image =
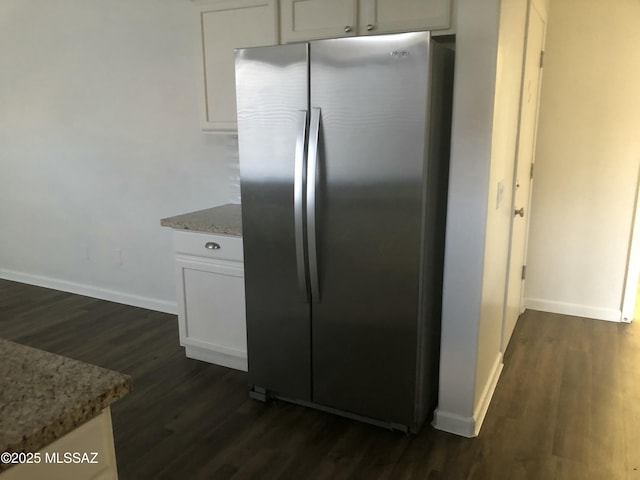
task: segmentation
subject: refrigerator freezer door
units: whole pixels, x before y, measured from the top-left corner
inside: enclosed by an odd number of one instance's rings
[[[340,39],[314,42],[310,45],[311,107],[321,107],[321,117],[316,204],[318,270],[320,301],[312,304],[313,402],[385,421],[409,425],[415,420],[416,375],[424,179],[427,123],[427,97],[429,74],[429,35],[424,32],[390,36]]]
[[[249,383],[259,387],[265,387],[277,394],[305,400],[311,400],[310,307],[298,281],[305,271],[297,262],[301,244],[296,248],[296,228],[294,194],[296,166],[296,143],[299,151],[302,112],[308,109],[308,46],[304,44],[238,50],[236,54],[236,78],[244,251],[248,341]],[[305,178],[298,173],[298,181]]]

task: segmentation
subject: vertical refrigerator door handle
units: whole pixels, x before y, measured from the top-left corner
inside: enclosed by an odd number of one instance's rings
[[[316,194],[318,177],[319,157],[319,149],[318,151],[321,110],[318,108],[311,108],[310,129],[308,147],[307,182],[307,232],[309,267],[309,274],[311,290],[311,298],[313,303],[320,303],[320,297],[318,273],[317,245],[316,226]]]
[[[296,258],[298,282],[299,290],[304,302],[308,303],[309,299],[309,291],[307,277],[307,264],[305,260],[304,223],[304,197],[306,160],[305,156],[305,152],[307,129],[307,111],[302,110],[298,112],[298,123],[295,149],[294,170],[294,227]]]

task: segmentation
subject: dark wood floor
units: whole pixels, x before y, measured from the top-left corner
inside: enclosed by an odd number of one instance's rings
[[[618,324],[529,311],[520,319],[505,358],[505,367],[479,438],[465,439],[426,427],[418,436],[409,436],[281,402],[266,405],[248,398],[246,374],[186,358],[178,343],[176,316],[36,287],[0,280],[0,337],[127,373],[133,377],[134,392],[112,406],[112,412],[120,479],[368,479],[640,479],[640,324]]]

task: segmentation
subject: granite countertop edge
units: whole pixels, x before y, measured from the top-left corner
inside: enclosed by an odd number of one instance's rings
[[[223,205],[170,217],[164,218],[160,221],[161,226],[168,227],[178,230],[187,230],[199,232],[229,235],[238,236],[242,236],[241,204],[226,204]]]
[[[98,415],[105,409],[131,391],[131,377],[94,365],[6,340],[0,338],[0,352],[3,358],[0,382],[2,389],[0,409],[0,452],[35,452],[40,450]],[[13,465],[0,463],[0,473]]]

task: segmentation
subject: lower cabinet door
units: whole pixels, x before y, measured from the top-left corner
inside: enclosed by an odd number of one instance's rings
[[[181,344],[186,348],[186,356],[240,370],[247,371],[246,321],[244,295],[244,271],[241,263],[208,261],[186,257],[176,258],[178,285],[179,328]]]
[[[33,463],[18,464],[0,474],[0,480],[32,480],[36,479],[59,480],[118,480],[110,407],[106,407],[100,414],[46,446],[37,452],[31,452],[38,461]]]

